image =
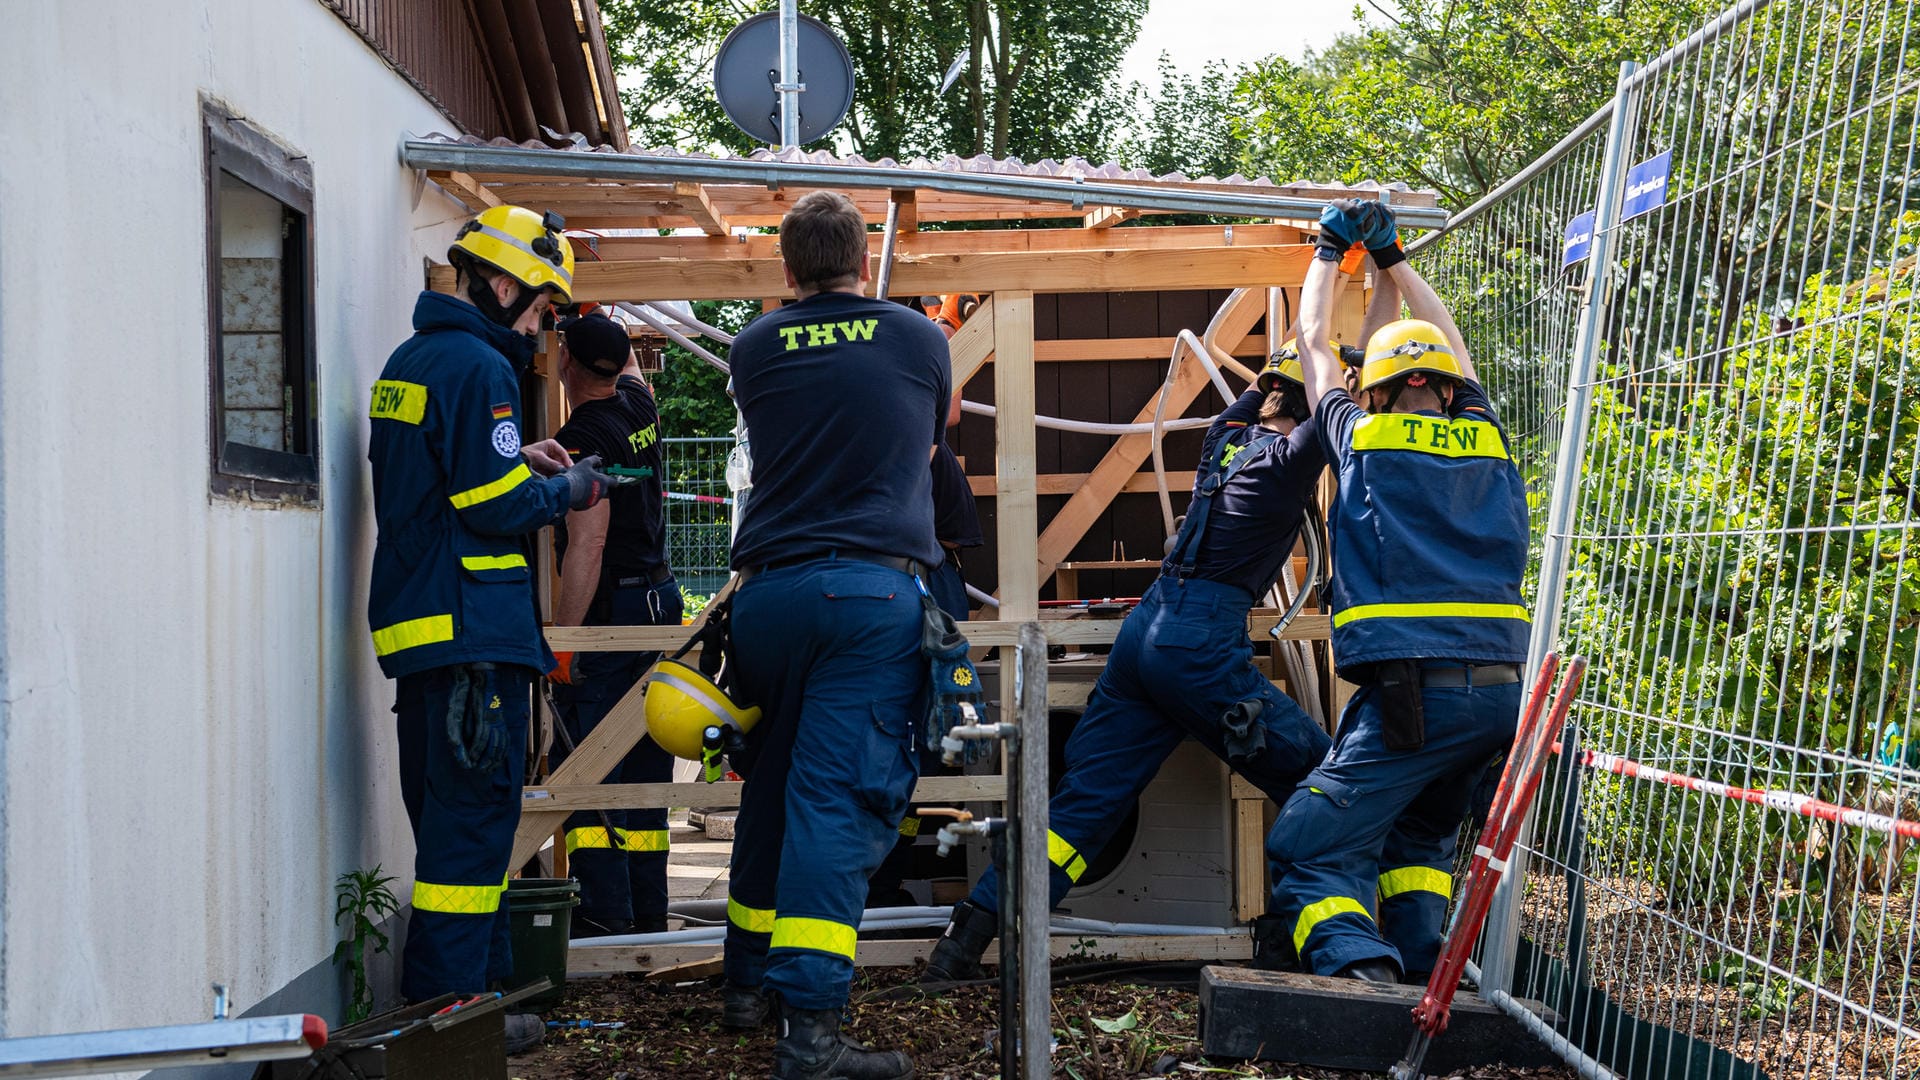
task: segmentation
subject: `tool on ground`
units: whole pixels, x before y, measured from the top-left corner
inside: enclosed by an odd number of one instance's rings
[[[546,702],[553,718],[555,735],[561,742],[563,749],[570,755],[576,750],[576,744],[567,728],[555,696],[550,688],[544,691]],[[618,846],[620,842],[620,835],[612,824],[610,817],[605,808],[596,811],[610,846]]]
[[[159,1068],[304,1058],[327,1044],[328,1029],[324,1019],[306,1013],[227,1019],[227,988],[215,983],[214,1020],[202,1023],[0,1039],[0,1078],[44,1077],[140,1071]]]
[[[550,1020],[545,1023],[549,1029],[604,1029],[617,1030],[626,1028],[626,1022],[604,1022],[585,1019],[565,1021]]]
[[[1560,663],[1557,653],[1545,656],[1523,711],[1513,748],[1502,776],[1479,844],[1475,846],[1463,896],[1421,1002],[1412,1010],[1416,1031],[1405,1056],[1388,1071],[1392,1080],[1421,1080],[1423,1060],[1433,1039],[1445,1032],[1450,1018],[1450,1005],[1497,888],[1543,775],[1547,760],[1588,666],[1585,657],[1573,656],[1548,709],[1546,692]]]

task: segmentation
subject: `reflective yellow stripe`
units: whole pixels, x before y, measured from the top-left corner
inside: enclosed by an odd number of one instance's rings
[[[498,911],[505,884],[494,886],[449,885],[415,881],[412,899],[414,910],[459,914],[491,914]]]
[[[450,500],[456,508],[463,509],[505,494],[531,478],[531,472],[526,464],[522,463],[495,481],[450,496]]]
[[[376,419],[389,419],[415,425],[422,423],[428,398],[428,388],[421,384],[385,379],[376,382],[372,388],[369,416]]]
[[[1307,941],[1311,933],[1321,922],[1342,914],[1357,914],[1371,922],[1372,918],[1365,906],[1355,899],[1337,896],[1321,900],[1304,908],[1299,916],[1293,936],[1296,953],[1303,953]]]
[[[1378,881],[1379,894],[1382,900],[1410,892],[1421,891],[1439,894],[1442,898],[1451,899],[1452,891],[1452,880],[1448,872],[1425,866],[1406,866],[1380,873]]]
[[[652,830],[627,830],[621,829],[624,851],[645,853],[658,852],[667,852],[670,847],[670,832],[664,829]]]
[[[1355,425],[1350,446],[1356,451],[1414,451],[1446,457],[1507,459],[1509,455],[1497,426],[1487,421],[1468,419],[1451,419],[1407,413],[1384,413],[1366,416]]]
[[[850,961],[854,958],[857,938],[856,927],[821,919],[794,917],[779,917],[774,920],[770,948],[806,949],[844,956]]]
[[[519,554],[492,556],[462,556],[461,561],[463,568],[472,571],[499,570],[519,568],[526,568],[528,564],[524,555]]]
[[[729,895],[727,907],[728,919],[735,926],[752,933],[770,933],[774,928],[776,920],[776,911],[752,908],[741,904]]]
[[[444,614],[409,620],[374,630],[372,635],[377,656],[384,656],[409,648],[454,640],[452,614]]]
[[[1087,868],[1086,862],[1072,845],[1050,829],[1048,835],[1048,857],[1050,862],[1064,871],[1071,882],[1076,884]]]
[[[566,851],[570,854],[579,849],[611,849],[613,846],[604,827],[595,826],[567,830],[565,838]]]
[[[1524,622],[1530,621],[1527,610],[1523,605],[1465,602],[1435,602],[1431,603],[1378,603],[1349,607],[1335,613],[1331,622],[1335,628],[1359,620],[1377,618],[1469,618],[1512,619]]]

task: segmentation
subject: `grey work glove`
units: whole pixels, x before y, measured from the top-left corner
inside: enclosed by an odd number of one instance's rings
[[[567,480],[570,491],[570,508],[577,511],[590,508],[603,498],[615,483],[614,478],[600,469],[602,459],[597,455],[591,455],[576,462],[560,474]]]

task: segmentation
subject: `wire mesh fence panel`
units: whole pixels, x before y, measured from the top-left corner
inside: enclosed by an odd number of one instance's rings
[[[1605,268],[1564,259],[1570,223],[1595,208],[1606,133],[1601,124],[1416,252],[1416,261],[1450,303],[1514,440],[1544,545],[1555,449],[1582,427],[1576,490],[1555,527],[1568,554],[1555,640],[1594,662],[1526,846],[1514,991],[1552,1006],[1569,1041],[1625,1076],[1920,1077],[1920,912],[1915,883],[1920,834],[1920,742],[1911,734],[1920,697],[1920,344],[1912,321],[1920,242],[1920,34],[1910,2],[1743,3],[1699,41],[1650,65],[1625,94],[1622,199]],[[1589,287],[1599,332],[1588,367],[1578,364],[1572,334]],[[1586,394],[1582,416],[1564,416],[1569,378]]]
[[[665,438],[663,442],[667,492],[664,515],[669,561],[683,590],[698,596],[711,595],[724,583],[729,573],[731,496],[725,477],[725,465],[734,440],[726,437]]]

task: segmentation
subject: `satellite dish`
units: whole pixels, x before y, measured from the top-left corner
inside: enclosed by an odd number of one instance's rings
[[[738,25],[724,40],[714,62],[715,93],[728,118],[754,140],[780,146],[779,100],[780,38],[778,13],[769,11],[752,16]],[[800,95],[799,144],[809,143],[828,133],[844,119],[853,103],[854,69],[848,50],[833,32],[817,18],[798,16],[797,81],[806,87]]]

